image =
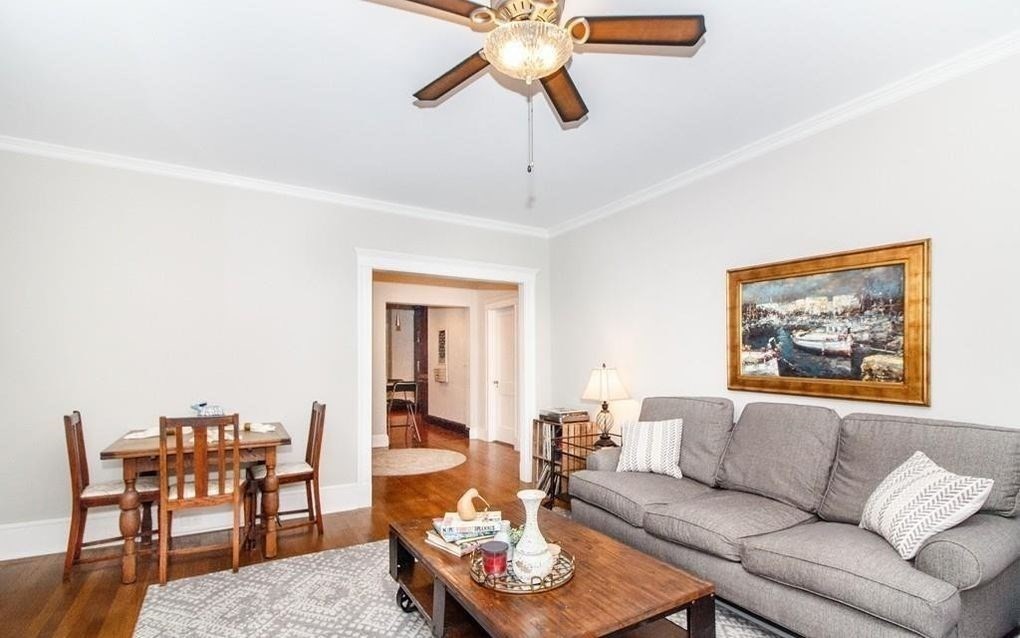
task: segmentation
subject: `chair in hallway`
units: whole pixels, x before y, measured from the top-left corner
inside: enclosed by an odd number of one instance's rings
[[[277,523],[280,529],[315,525],[320,535],[324,530],[320,493],[320,484],[319,471],[326,405],[313,401],[311,412],[308,439],[305,458],[303,462],[277,464],[275,472],[281,486],[286,484],[305,483],[307,508],[284,511],[277,513]],[[261,482],[265,479],[267,470],[263,463],[250,468],[252,477],[261,486]],[[283,521],[281,516],[307,513],[307,520],[294,519]],[[259,518],[264,519],[263,515],[259,513]],[[257,493],[262,490],[253,490]]]
[[[63,416],[71,480],[72,500],[72,511],[68,542],[62,579],[69,580],[73,565],[121,558],[120,554],[82,559],[81,552],[84,547],[123,542],[123,537],[118,537],[84,542],[84,531],[89,508],[119,505],[121,495],[124,491],[124,482],[120,480],[98,483],[90,483],[87,453],[84,443],[83,426],[80,412],[76,410],[72,414]],[[150,543],[153,534],[151,507],[159,498],[158,485],[155,477],[141,477],[135,482],[143,509],[141,537],[145,544]]]
[[[160,417],[159,448],[159,475],[160,529],[167,531],[159,536],[159,580],[161,585],[166,583],[170,555],[189,554],[230,548],[232,552],[232,570],[238,572],[240,555],[241,512],[246,494],[247,482],[241,478],[238,414],[227,416],[183,418]],[[219,506],[232,505],[233,522],[230,544],[170,549],[172,517],[175,511]]]
[[[386,417],[387,421],[387,434],[389,435],[392,430],[398,428],[405,428],[405,444],[406,446],[408,432],[410,432],[413,442],[419,445],[423,442],[417,420],[417,383],[406,381],[397,381],[392,384],[392,390],[388,392]],[[405,416],[404,423],[393,423],[393,412],[403,412]]]

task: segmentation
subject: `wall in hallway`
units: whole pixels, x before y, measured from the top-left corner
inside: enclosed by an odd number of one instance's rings
[[[429,414],[456,423],[468,425],[470,418],[469,408],[472,377],[479,388],[483,388],[485,383],[483,374],[486,356],[484,349],[481,355],[482,371],[471,371],[470,366],[472,346],[478,347],[479,338],[470,334],[470,312],[468,308],[428,308]],[[445,331],[446,349],[446,381],[437,380],[436,370],[440,367],[439,350],[439,331]]]
[[[414,379],[414,311],[409,309],[389,309],[387,314],[389,341],[388,359],[390,367],[388,376],[395,379],[410,380]],[[396,329],[398,318],[400,329]]]

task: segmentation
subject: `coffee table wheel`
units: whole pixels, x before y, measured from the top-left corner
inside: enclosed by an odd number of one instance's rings
[[[407,594],[402,587],[398,587],[396,594],[396,601],[400,609],[405,613],[410,613],[416,611],[415,605],[411,598]]]

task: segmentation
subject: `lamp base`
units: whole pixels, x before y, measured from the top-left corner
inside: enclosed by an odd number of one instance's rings
[[[596,424],[599,428],[601,432],[599,439],[594,444],[594,448],[599,449],[609,447],[617,447],[617,445],[611,438],[609,434],[614,424],[614,419],[609,410],[608,402],[602,402],[602,409],[596,417]]]

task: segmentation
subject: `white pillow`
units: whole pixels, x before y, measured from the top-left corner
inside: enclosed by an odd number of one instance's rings
[[[993,480],[958,475],[941,468],[922,452],[918,451],[886,477],[869,497],[864,508],[860,527],[877,533],[886,539],[905,560],[912,559],[926,540],[936,534],[956,526],[980,510],[992,490]]]
[[[683,478],[679,465],[683,419],[673,419],[663,421],[630,423],[622,426],[622,448],[617,467],[617,472],[648,472]]]

